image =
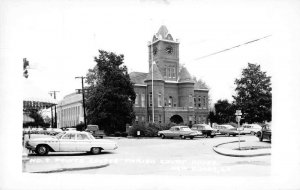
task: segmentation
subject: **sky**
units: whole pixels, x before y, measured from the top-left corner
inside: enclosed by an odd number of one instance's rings
[[[173,38],[180,40],[180,64],[185,65],[192,75],[204,81],[210,89],[211,104],[222,98],[231,101],[235,87],[234,80],[241,77],[242,69],[247,67],[247,63],[255,63],[261,65],[262,71],[266,71],[268,76],[274,75],[276,49],[277,41],[289,30],[284,27],[294,24],[288,20],[290,14],[295,14],[298,4],[293,1],[206,1],[202,0],[198,1],[161,0],[91,1],[68,0],[40,1],[35,0],[23,1],[13,0],[4,2],[2,8],[4,12],[1,22],[1,36],[4,41],[1,47],[5,51],[4,58],[21,68],[23,58],[27,58],[30,64],[29,77],[26,82],[31,83],[45,93],[53,90],[58,91],[56,99],[60,100],[66,95],[74,92],[81,87],[81,81],[75,76],[85,76],[89,68],[95,67],[94,57],[98,55],[98,50],[101,49],[119,54],[124,54],[124,62],[130,71],[148,72],[148,52],[147,45],[161,25],[166,25]],[[253,40],[264,37],[269,35],[269,37],[222,53],[203,58],[202,57]]]

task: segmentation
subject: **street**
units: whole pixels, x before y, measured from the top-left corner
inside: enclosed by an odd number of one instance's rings
[[[119,148],[114,151],[104,152],[98,155],[92,155],[85,153],[51,153],[47,156],[38,156],[34,154],[29,155],[30,160],[29,165],[43,169],[47,169],[47,163],[57,164],[63,167],[66,164],[71,164],[75,166],[79,164],[87,163],[94,164],[107,164],[102,168],[76,171],[67,171],[63,173],[90,174],[105,174],[128,175],[195,175],[218,176],[266,176],[270,175],[271,169],[271,156],[245,157],[236,157],[224,156],[216,153],[212,148],[216,145],[226,142],[234,141],[238,140],[238,137],[230,137],[218,136],[214,138],[196,138],[192,140],[149,138],[110,138],[118,143]],[[243,135],[240,140],[253,141],[258,141],[258,137],[247,135]],[[263,142],[265,143],[271,145],[269,142]]]

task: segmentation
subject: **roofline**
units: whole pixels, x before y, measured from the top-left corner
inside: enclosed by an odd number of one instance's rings
[[[146,87],[148,85],[142,84],[134,84],[134,86],[141,86]]]
[[[148,46],[150,46],[154,44],[155,43],[159,42],[160,41],[169,42],[177,44],[180,44],[179,40],[175,41],[163,39],[159,39],[153,42],[149,41],[148,44]]]
[[[193,81],[181,81],[179,82],[178,83],[178,84],[189,83],[195,84],[195,82]]]
[[[163,79],[153,79],[153,81],[161,81],[165,82],[165,80]],[[143,81],[152,81],[152,79],[146,79]]]
[[[193,89],[195,90],[208,91],[210,90],[208,89]]]

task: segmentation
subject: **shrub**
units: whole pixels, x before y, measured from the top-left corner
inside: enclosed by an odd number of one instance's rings
[[[167,130],[171,128],[171,127],[177,125],[174,123],[163,124],[149,123],[137,123],[139,124],[135,124],[130,128],[129,129],[128,135],[135,137],[137,137],[137,131],[140,131],[140,136],[151,137],[156,137],[158,133],[158,131],[165,130]]]
[[[227,124],[230,125],[236,128],[238,127],[238,124],[233,122],[231,122]]]
[[[79,123],[81,124],[78,124],[75,126],[77,131],[84,131],[85,129],[85,124],[83,123]]]
[[[137,131],[140,131],[140,136],[145,136],[145,133],[146,129],[144,125],[145,124],[140,123],[138,124],[134,124],[130,129],[129,127],[128,135],[135,137],[137,137]]]

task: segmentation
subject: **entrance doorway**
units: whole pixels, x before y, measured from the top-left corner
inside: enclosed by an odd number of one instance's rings
[[[177,115],[173,115],[170,119],[171,122],[178,124],[183,123],[183,120],[181,116]]]

